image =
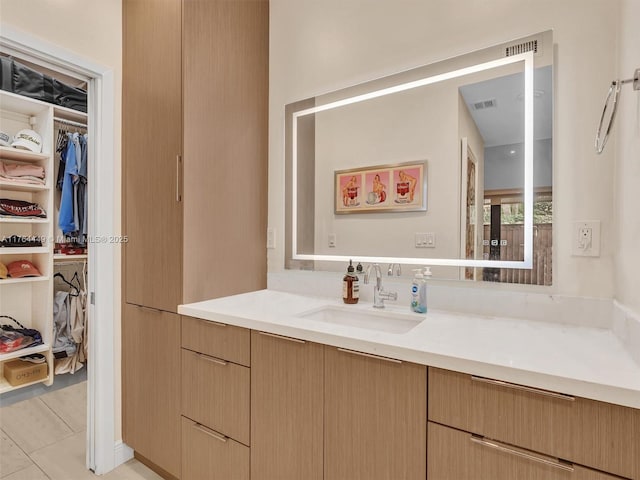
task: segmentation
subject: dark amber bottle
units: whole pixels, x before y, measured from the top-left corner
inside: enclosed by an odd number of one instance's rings
[[[349,304],[354,304],[358,303],[359,297],[359,281],[358,276],[354,273],[354,269],[351,260],[346,274],[343,278],[343,299],[344,303]]]

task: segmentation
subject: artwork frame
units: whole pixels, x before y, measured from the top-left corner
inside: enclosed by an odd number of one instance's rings
[[[359,213],[412,212],[427,211],[427,160],[409,162],[368,166],[345,170],[335,170],[334,175],[334,213],[338,215]]]

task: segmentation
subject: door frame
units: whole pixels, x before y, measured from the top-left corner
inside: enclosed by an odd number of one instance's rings
[[[78,78],[88,80],[88,132],[92,139],[89,158],[89,168],[94,174],[89,177],[89,218],[88,233],[93,242],[89,251],[88,304],[89,348],[87,403],[87,434],[86,467],[98,474],[104,474],[133,457],[133,451],[120,440],[115,439],[115,359],[116,321],[119,317],[119,308],[120,276],[115,267],[119,265],[120,244],[114,239],[121,229],[115,223],[115,174],[116,168],[114,156],[115,131],[114,127],[115,81],[113,70],[54,44],[14,28],[3,22],[0,26],[0,45],[6,52],[16,54],[30,61]]]

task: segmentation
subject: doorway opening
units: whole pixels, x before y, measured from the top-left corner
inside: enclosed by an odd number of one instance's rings
[[[114,73],[111,69],[80,56],[61,47],[4,25],[0,34],[0,51],[31,64],[67,77],[86,82],[88,95],[86,123],[88,135],[92,140],[88,152],[88,167],[93,173],[88,180],[88,238],[91,239],[86,260],[89,267],[86,278],[88,329],[87,440],[86,467],[98,474],[106,473],[133,456],[129,448],[115,439],[116,396],[115,371],[115,342],[117,327],[116,316],[118,311],[116,295],[119,291],[115,270],[119,262],[118,228],[115,221],[114,212],[118,210],[116,202],[114,113],[115,91]]]

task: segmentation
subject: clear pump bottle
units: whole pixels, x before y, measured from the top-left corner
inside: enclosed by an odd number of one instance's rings
[[[420,269],[414,269],[415,275],[411,287],[411,294],[412,296],[410,308],[415,313],[427,313],[427,278],[430,278],[432,274],[429,267],[425,267],[424,270]]]

